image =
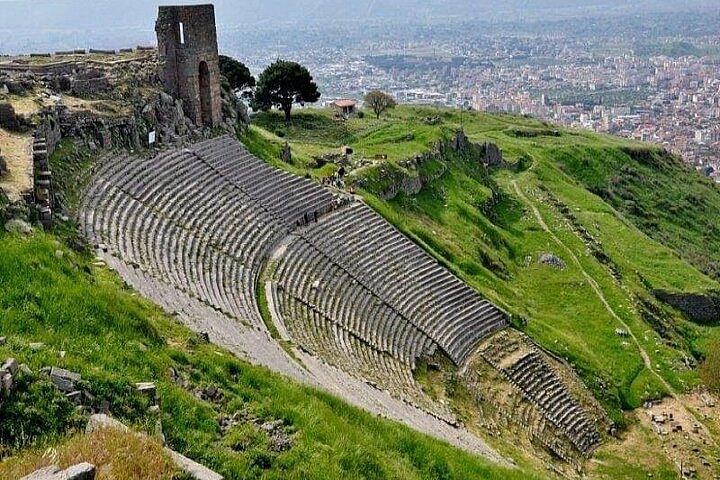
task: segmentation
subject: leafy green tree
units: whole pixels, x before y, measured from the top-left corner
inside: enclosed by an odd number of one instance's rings
[[[256,81],[247,66],[241,62],[228,56],[220,55],[219,58],[219,65],[221,74],[228,80],[230,86],[233,90],[240,91],[255,87]]]
[[[371,108],[379,119],[382,113],[395,107],[398,104],[392,96],[384,92],[377,90],[373,90],[366,94],[365,99],[364,97],[365,104]]]
[[[256,110],[268,111],[275,106],[284,112],[286,121],[290,121],[293,104],[313,103],[318,101],[321,95],[307,68],[295,62],[278,60],[264,70],[259,77],[254,97],[251,106]]]

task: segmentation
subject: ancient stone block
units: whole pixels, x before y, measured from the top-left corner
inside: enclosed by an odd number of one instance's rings
[[[28,476],[24,477],[20,480],[94,480],[96,474],[96,470],[95,466],[88,463],[82,463],[71,467],[61,472],[58,466],[52,466],[41,469]]]
[[[156,26],[159,56],[163,64],[163,80],[167,91],[175,97],[182,99],[186,115],[200,126],[218,127],[222,122],[222,114],[220,78],[214,5],[194,5],[192,6],[160,6]]]
[[[155,383],[149,382],[143,382],[138,384],[137,382],[136,387],[139,392],[151,397],[154,397],[156,392],[156,387]]]
[[[18,369],[18,365],[17,361],[13,358],[9,358],[11,359],[6,360],[0,369],[0,372],[6,372],[12,374],[10,375],[14,375],[17,373]]]
[[[54,385],[62,392],[67,394],[71,394],[76,391],[75,384],[81,380],[81,376],[78,374],[61,368],[53,367],[50,372],[50,378]]]
[[[98,70],[92,69],[77,75],[71,80],[71,90],[74,95],[81,97],[94,96],[105,92],[110,89],[110,83],[103,73]]]
[[[498,146],[494,143],[486,142],[484,146],[485,153],[483,163],[488,166],[501,166],[503,162],[502,152]]]

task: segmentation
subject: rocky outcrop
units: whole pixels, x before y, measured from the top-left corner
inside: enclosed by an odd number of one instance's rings
[[[385,162],[375,167],[377,171],[378,182],[368,182],[362,179],[357,183],[361,186],[368,187],[382,198],[389,201],[394,198],[401,192],[410,195],[418,194],[426,185],[443,175],[447,169],[446,162],[454,157],[459,157],[472,161],[477,161],[487,168],[503,166],[502,151],[494,144],[486,142],[481,144],[471,142],[464,132],[460,131],[451,138],[439,141],[431,150],[406,160],[400,161],[395,165]]]
[[[658,299],[676,308],[681,311],[692,321],[703,324],[720,324],[720,292],[709,292],[704,294],[694,293],[672,292],[661,290],[654,290],[653,293]]]

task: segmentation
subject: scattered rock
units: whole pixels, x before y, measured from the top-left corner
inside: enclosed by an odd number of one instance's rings
[[[151,382],[142,382],[140,383],[136,383],[136,387],[139,392],[148,396],[149,397],[154,398],[156,393],[156,387],[155,383]]]
[[[197,388],[193,391],[193,395],[197,398],[201,400],[209,402],[218,403],[223,399],[223,392],[213,385],[202,388]]]
[[[566,263],[561,259],[555,255],[550,253],[545,253],[540,256],[539,261],[541,264],[549,266],[562,270],[566,269],[567,267]]]
[[[45,344],[40,342],[34,342],[36,343],[31,343],[30,342],[29,347],[33,352],[37,352],[41,350],[45,347]]]
[[[2,336],[4,337],[0,337],[0,346],[2,346],[6,345],[7,341],[6,337]]]
[[[76,390],[76,383],[81,382],[81,375],[61,368],[53,367],[50,371],[50,379],[55,386],[62,392],[66,394],[74,394]]]
[[[11,375],[15,375],[17,372],[19,368],[17,361],[13,358],[9,358],[0,368],[0,372],[7,372],[11,374]]]
[[[7,232],[25,236],[29,236],[34,232],[30,224],[24,220],[15,218],[6,223],[5,228]]]

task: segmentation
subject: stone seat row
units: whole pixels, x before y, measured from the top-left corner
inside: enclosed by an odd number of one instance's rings
[[[227,313],[246,318],[249,312],[240,305],[245,305],[252,296],[242,285],[252,283],[254,265],[247,266],[237,259],[210,244],[207,237],[196,230],[184,228],[157,215],[127,195],[109,193],[104,197],[109,201],[107,212],[100,208],[95,210],[94,221],[101,219],[104,223],[96,225],[92,228],[107,240],[107,244],[117,246],[119,255],[129,261],[138,263],[161,277],[172,281],[175,285],[212,304]],[[247,245],[250,250],[265,242],[271,230],[265,230],[263,235],[240,235],[243,241],[254,241],[255,246]],[[241,300],[236,292],[244,292]]]
[[[366,206],[360,203],[355,203],[329,214],[316,224],[302,230],[302,236],[318,250],[329,257],[383,298],[386,302],[425,332],[459,365],[463,363],[482,339],[495,331],[508,325],[507,315],[461,282]]]
[[[244,318],[254,313],[254,284],[264,257],[272,246],[288,232],[285,223],[271,208],[261,205],[243,189],[215,170],[191,150],[172,150],[150,160],[140,160],[127,157],[111,158],[102,163],[95,174],[97,180],[85,197],[83,224],[87,234],[94,242],[112,245],[118,255],[145,268],[226,313]],[[293,182],[285,181],[272,194],[278,198],[288,194]],[[267,177],[274,170],[264,165]],[[316,191],[305,189],[308,194],[318,196]]]
[[[257,201],[266,205],[282,218],[288,226],[294,226],[297,220],[305,214],[316,212],[320,215],[327,212],[335,197],[331,192],[306,179],[268,167],[264,162],[250,154],[244,146],[228,136],[200,143],[192,147],[193,151],[213,168],[245,191]]]
[[[600,437],[593,423],[587,416],[584,410],[570,394],[562,382],[535,350],[522,357],[513,365],[502,370],[505,375],[526,394],[529,399],[545,412],[547,418],[564,431],[568,437],[580,451],[587,454],[599,443]]]
[[[379,297],[368,290],[364,286],[324,255],[314,250],[310,244],[300,239],[290,245],[277,270],[276,274],[279,284],[297,296],[314,305],[338,323],[355,332],[380,350],[389,352],[397,358],[414,368],[416,359],[431,350],[433,343],[430,338],[391,308]]]
[[[305,350],[324,359],[328,363],[349,373],[375,386],[450,423],[454,421],[453,415],[445,408],[429,399],[414,379],[411,368],[391,355],[376,348],[349,330],[336,323],[314,308],[277,285],[273,285],[272,293],[278,313],[284,321],[285,327],[294,340]]]

